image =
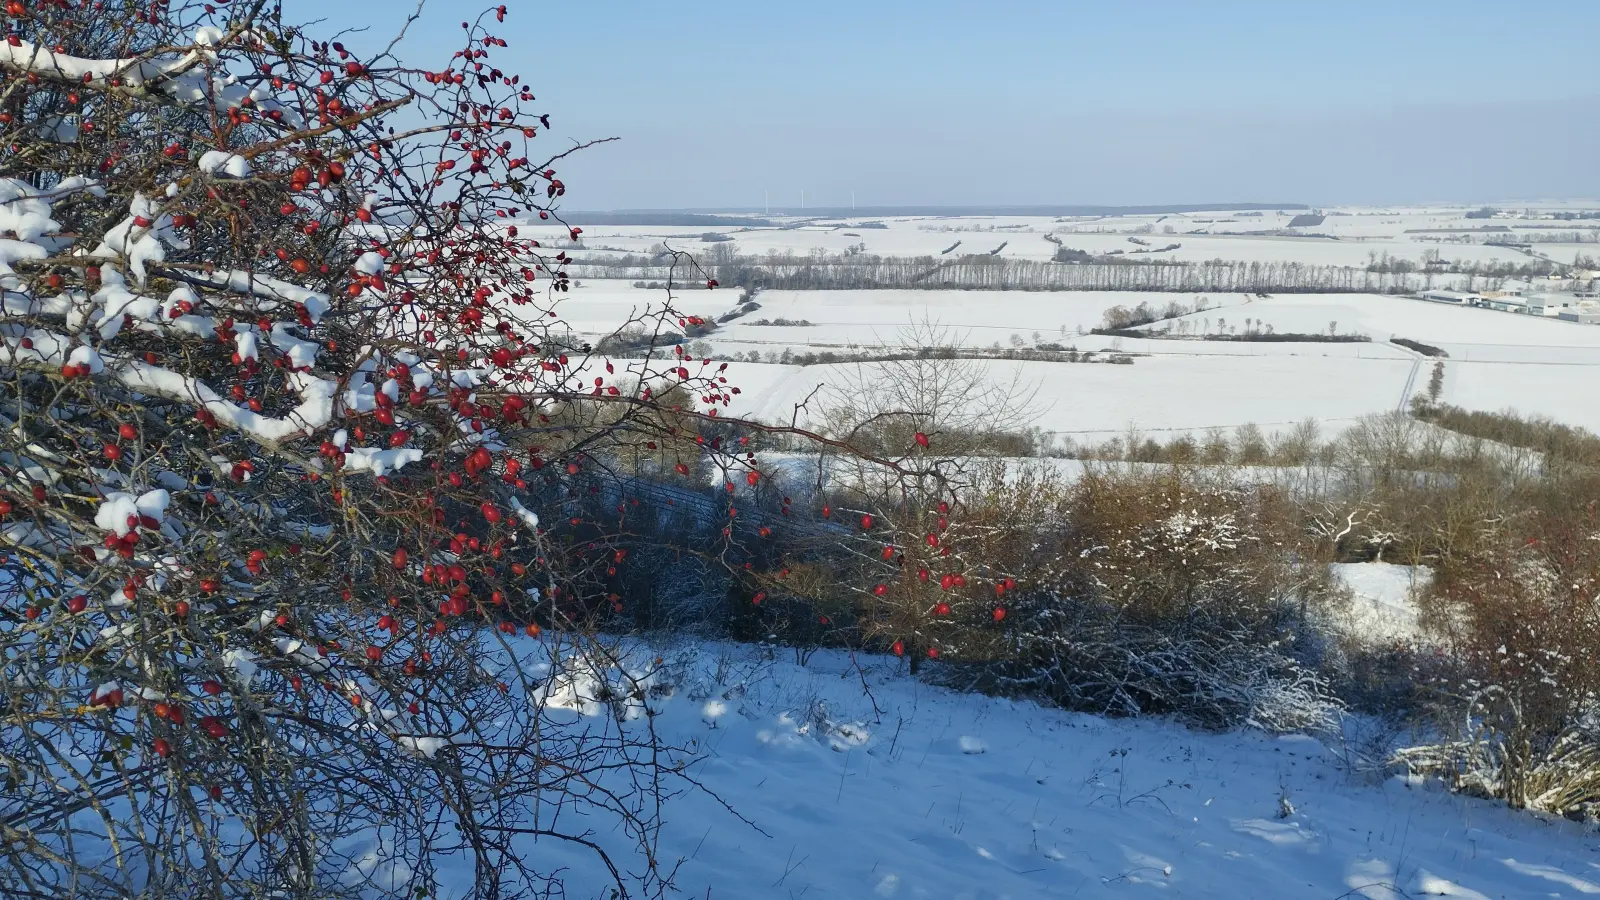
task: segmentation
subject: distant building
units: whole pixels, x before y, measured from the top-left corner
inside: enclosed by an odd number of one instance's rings
[[[1418,294],[1419,299],[1435,302],[1466,306],[1467,305],[1474,305],[1474,302],[1480,299],[1477,295],[1447,290],[1425,290]]]
[[[1489,298],[1478,298],[1475,305],[1498,311],[1524,313],[1528,311],[1530,305],[1520,297],[1503,297]]]
[[[1525,298],[1527,314],[1541,316],[1556,316],[1561,310],[1577,306],[1580,300],[1576,294],[1530,294]]]
[[[1600,308],[1592,309],[1565,309],[1558,313],[1558,318],[1562,321],[1584,324],[1600,325]]]

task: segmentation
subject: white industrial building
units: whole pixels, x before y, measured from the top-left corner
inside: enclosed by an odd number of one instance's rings
[[[1418,294],[1419,298],[1427,301],[1466,306],[1475,304],[1475,301],[1482,299],[1478,295],[1448,290],[1426,290]]]
[[[1558,315],[1561,310],[1574,307],[1580,302],[1576,295],[1564,294],[1533,294],[1526,297],[1526,310],[1529,315],[1554,317]]]
[[[1530,303],[1519,297],[1503,296],[1501,297],[1481,297],[1474,300],[1473,305],[1497,311],[1523,313],[1529,311]]]
[[[1518,314],[1524,314],[1583,324],[1600,324],[1600,301],[1585,298],[1576,293],[1528,293],[1524,295],[1521,291],[1496,291],[1479,294],[1448,290],[1425,290],[1416,295],[1419,299],[1458,306],[1468,306]]]

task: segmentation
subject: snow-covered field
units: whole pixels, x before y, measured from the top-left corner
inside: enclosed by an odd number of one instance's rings
[[[989,370],[996,385],[1016,381],[1032,389],[1027,412],[1013,427],[1036,427],[1052,434],[1082,440],[1112,437],[1134,429],[1142,433],[1202,432],[1215,427],[1227,431],[1250,422],[1262,426],[1289,426],[1314,415],[1333,433],[1365,414],[1396,410],[1413,368],[1411,360],[1324,356],[1202,357],[1174,355],[1138,359],[1135,365],[1081,364],[980,360],[969,363]],[[728,369],[730,382],[742,388],[728,411],[772,421],[788,421],[819,385],[826,388],[798,418],[807,423],[829,403],[849,403],[856,364],[798,366],[734,363]],[[982,412],[984,400],[978,400],[974,412]]]
[[[1303,737],[1202,733],[1159,721],[1109,720],[1003,699],[951,692],[908,679],[899,659],[820,652],[801,668],[787,651],[715,643],[687,643],[665,648],[641,647],[633,658],[664,660],[653,680],[673,685],[671,697],[652,698],[654,729],[696,759],[687,772],[716,796],[692,790],[666,804],[660,857],[685,897],[796,898],[1014,898],[1147,896],[1248,898],[1576,897],[1600,894],[1600,835],[1580,824],[1509,811],[1501,805],[1452,795],[1424,782],[1356,775],[1341,765],[1344,748]],[[598,864],[569,846],[540,844],[536,861],[545,867],[568,863],[568,896],[603,896],[606,884]],[[470,895],[471,867],[443,872],[439,897]],[[602,843],[620,839],[598,818],[591,824]]]
[[[949,290],[762,291],[757,298],[761,308],[743,319],[727,323],[716,339],[736,343],[791,342],[819,346],[898,344],[908,325],[925,321],[944,326],[957,341],[968,346],[986,347],[996,342],[1009,347],[1012,334],[1034,344],[1033,334],[1039,334],[1039,340],[1067,343],[1080,331],[1098,326],[1106,308],[1146,298],[1127,292],[1008,292]],[[812,321],[813,327],[760,326],[750,322],[780,319]],[[1173,296],[1186,302],[1193,298]]]
[[[1192,335],[1262,331],[1367,335],[1372,342],[1356,344],[1139,340],[1088,335],[1112,306],[1194,304],[1201,295],[1099,291],[848,290],[769,290],[758,294],[759,309],[724,324],[695,348],[729,364],[729,381],[742,389],[729,411],[786,421],[818,386],[837,388],[851,379],[841,366],[782,366],[784,351],[846,354],[901,344],[919,322],[937,325],[946,341],[975,351],[1058,346],[1135,355],[1133,366],[983,361],[999,385],[1020,375],[1037,390],[1028,425],[1081,440],[1104,438],[1134,428],[1160,435],[1257,424],[1268,430],[1314,417],[1332,435],[1363,415],[1393,411],[1426,387],[1433,361],[1387,342],[1398,336],[1448,351],[1442,400],[1473,410],[1517,410],[1600,431],[1600,327],[1374,294],[1206,294],[1205,310],[1162,325]],[[582,253],[645,252],[663,243],[701,256],[724,244],[701,242],[706,232],[728,236],[739,253],[843,254],[853,248],[890,256],[937,255],[959,242],[955,254],[996,250],[1003,256],[1047,259],[1055,251],[1048,235],[1074,248],[1194,262],[1214,259],[1364,267],[1375,254],[1420,261],[1430,251],[1452,260],[1522,264],[1532,259],[1521,250],[1485,243],[1569,233],[1600,236],[1596,220],[1558,220],[1547,217],[1585,207],[1553,202],[1511,217],[1467,218],[1470,207],[1332,209],[1320,224],[1290,229],[1296,210],[1070,217],[920,216],[787,219],[783,227],[589,226]],[[560,314],[580,336],[596,338],[663,300],[665,294],[619,281],[584,279],[562,300]],[[736,291],[679,290],[675,304],[684,313],[719,317],[736,306]],[[1600,244],[1539,244],[1533,252],[1569,262],[1581,254],[1600,256]],[[802,326],[755,324],[776,319],[810,323]]]
[[[1227,211],[1105,216],[853,216],[817,218],[786,217],[769,226],[757,215],[750,216],[751,224],[739,226],[585,226],[584,246],[594,252],[647,252],[662,244],[696,254],[716,245],[702,240],[707,233],[725,237],[740,254],[764,255],[769,252],[842,254],[853,248],[880,256],[930,256],[996,252],[1001,257],[1049,260],[1058,246],[1044,236],[1058,237],[1065,246],[1098,255],[1118,251],[1133,258],[1188,261],[1297,262],[1321,265],[1365,266],[1374,255],[1420,262],[1430,250],[1448,261],[1527,263],[1530,255],[1516,249],[1486,243],[1554,233],[1583,235],[1594,241],[1597,220],[1560,221],[1538,218],[1540,208],[1529,218],[1467,219],[1470,207],[1431,208],[1356,208],[1332,210],[1320,224],[1290,228],[1290,221],[1307,210],[1244,212]],[[1534,250],[1570,264],[1578,255],[1600,256],[1600,244],[1540,244]]]
[[[1054,345],[1135,355],[1133,366],[981,360],[971,364],[991,369],[997,384],[1019,377],[1036,390],[1029,425],[1082,440],[1109,437],[1132,428],[1157,433],[1229,430],[1250,422],[1269,429],[1315,417],[1331,435],[1361,416],[1402,409],[1408,397],[1425,388],[1433,361],[1387,342],[1394,336],[1418,340],[1447,350],[1444,401],[1486,411],[1514,409],[1600,430],[1600,401],[1592,388],[1600,374],[1600,328],[1404,298],[1362,294],[1206,295],[1211,308],[1177,321],[1194,333],[1271,328],[1277,332],[1364,334],[1371,343],[1285,343],[1126,339],[1085,334],[1110,307],[1195,301],[1195,296],[1128,292],[769,291],[758,294],[761,309],[727,323],[704,340],[715,359],[731,361],[728,380],[742,390],[728,411],[786,421],[818,385],[848,385],[854,365],[777,366],[783,351],[847,353],[899,345],[919,322],[938,325],[947,341],[976,350]],[[664,299],[664,292],[589,279],[562,300],[561,313],[579,333],[595,338]],[[677,307],[687,313],[721,315],[737,302],[736,292],[691,290],[677,294]],[[810,322],[805,326],[757,325],[763,318]]]
[[[1472,409],[1487,411],[1513,410],[1525,415],[1538,415],[1600,433],[1600,369],[1594,364],[1481,363],[1473,361],[1453,365],[1442,397],[1446,402]]]
[[[1224,312],[1231,323],[1246,315],[1281,332],[1325,331],[1336,322],[1339,331],[1368,334],[1376,342],[1399,336],[1439,347],[1448,353],[1442,401],[1466,408],[1493,412],[1507,410],[1547,417],[1600,432],[1600,328],[1484,309],[1458,308],[1418,300],[1370,295],[1279,295]],[[1217,318],[1217,311],[1186,316],[1192,322]],[[1412,386],[1413,392],[1425,386],[1425,373]]]
[[[1466,308],[1408,298],[1361,294],[1280,294],[1219,310],[1210,310],[1184,317],[1197,324],[1210,318],[1213,332],[1218,314],[1242,329],[1245,318],[1272,325],[1277,332],[1324,333],[1335,323],[1339,333],[1362,333],[1380,342],[1396,336],[1422,341],[1446,349],[1453,358],[1474,358],[1498,351],[1498,358],[1520,361],[1541,361],[1551,348],[1583,350],[1581,361],[1600,363],[1600,327],[1581,326],[1552,319],[1473,308]]]

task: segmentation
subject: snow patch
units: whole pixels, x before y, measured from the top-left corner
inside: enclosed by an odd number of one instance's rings
[[[94,520],[97,527],[124,537],[135,528],[141,515],[159,523],[163,520],[170,502],[170,493],[164,489],[157,489],[145,493],[136,498],[131,494],[124,492],[113,492],[108,494],[97,509]]]
[[[214,175],[219,174],[234,178],[248,178],[252,172],[250,164],[246,158],[226,151],[212,150],[202,155],[197,164],[198,168],[203,172]]]
[[[513,496],[509,499],[510,505],[517,516],[531,531],[537,533],[540,520],[536,513],[526,508],[517,497]]]
[[[1335,579],[1349,590],[1352,599],[1347,626],[1355,634],[1376,641],[1410,640],[1421,636],[1420,613],[1415,597],[1431,583],[1433,570],[1424,566],[1411,566],[1378,562],[1329,564]]]
[[[411,448],[384,449],[364,448],[354,448],[346,453],[343,470],[347,472],[369,471],[380,477],[401,469],[408,464],[421,461],[423,457],[423,450]]]
[[[248,690],[251,686],[258,669],[257,661],[258,657],[249,650],[242,648],[231,648],[223,652],[221,659],[222,665],[229,670],[233,678],[243,689]]]

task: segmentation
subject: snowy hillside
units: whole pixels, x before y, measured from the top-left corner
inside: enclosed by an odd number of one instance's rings
[[[800,212],[581,212],[589,183],[733,197],[744,137],[708,156],[650,123],[761,131],[747,108],[717,110],[727,79],[677,67],[691,58],[757,81],[766,70],[841,79],[811,94],[874,100],[870,68],[813,59],[815,46],[867,50],[856,5],[797,60],[776,46],[731,69],[729,50],[758,44],[678,3],[663,28],[641,7],[591,23],[522,15],[527,4],[319,4],[290,2],[6,0],[0,83],[0,606],[0,900],[640,900],[852,898],[1500,898],[1600,896],[1600,439],[1594,375],[1600,359],[1600,209],[1587,204],[1397,208],[992,207],[1032,215],[944,215],[913,207]],[[894,158],[919,186],[914,153],[959,139],[1020,148],[1041,136],[967,115],[962,62],[951,91],[887,104],[942,135]],[[805,102],[784,104],[782,138],[825,141],[781,177],[819,182],[841,152],[873,193],[871,131],[806,122]],[[592,180],[567,160],[625,136],[651,160]],[[937,170],[940,190],[1013,192],[978,154]],[[1107,179],[1065,149],[1026,194]],[[689,164],[654,170],[684,150],[721,168],[722,187]],[[660,43],[674,59],[612,78]],[[563,82],[594,80],[574,121]],[[1505,405],[1560,421],[1479,414]],[[584,49],[594,33],[629,52]]]
[[[693,790],[666,803],[660,856],[684,896],[743,898],[1015,898],[1161,896],[1204,898],[1403,898],[1435,895],[1478,898],[1576,897],[1600,894],[1600,836],[1578,824],[1536,817],[1397,777],[1374,781],[1349,773],[1339,750],[1305,737],[1204,733],[1157,721],[1109,720],[996,698],[954,693],[908,679],[898,659],[820,652],[802,669],[789,651],[715,643],[684,643],[666,649],[639,647],[632,656],[653,670],[652,717],[637,716],[625,727],[642,729],[648,720],[667,742],[690,748],[696,759],[686,770],[711,793]],[[601,896],[607,884],[591,858],[572,852],[567,896]],[[569,697],[597,731],[611,727],[582,689]],[[440,897],[467,896],[472,874],[466,869],[441,883]],[[567,849],[547,843],[540,849],[562,859]],[[590,826],[604,840],[608,823],[598,818]]]

